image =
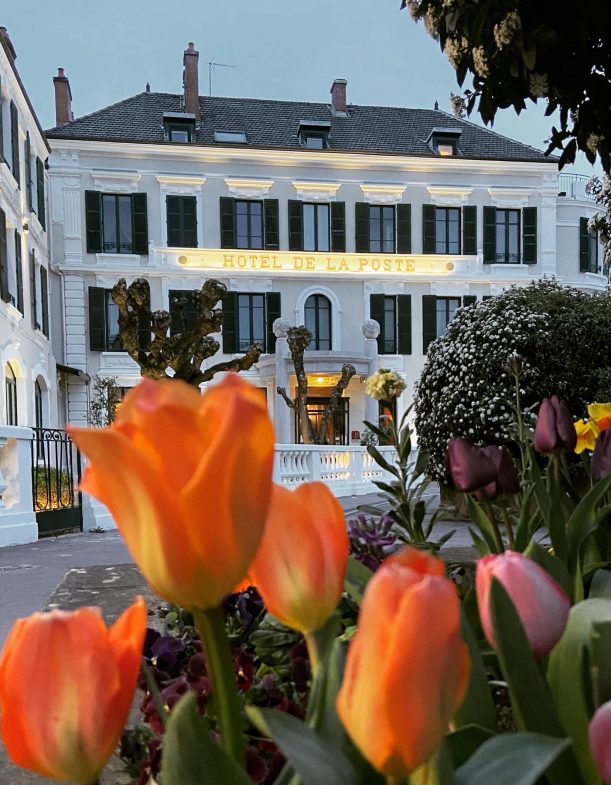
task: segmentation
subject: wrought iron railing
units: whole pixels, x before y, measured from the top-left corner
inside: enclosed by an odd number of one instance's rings
[[[32,485],[33,505],[40,525],[45,513],[54,513],[47,517],[44,528],[49,531],[78,526],[80,521],[81,494],[78,490],[81,474],[81,460],[79,452],[67,433],[63,430],[46,428],[33,428],[34,437],[31,443],[32,471]],[[64,516],[59,513],[73,511],[79,511],[76,516]]]
[[[559,196],[576,199],[594,201],[594,196],[588,193],[586,187],[591,178],[587,175],[573,174],[560,174],[559,179]]]

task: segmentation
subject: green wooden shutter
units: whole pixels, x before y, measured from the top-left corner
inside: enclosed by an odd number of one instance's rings
[[[397,253],[402,254],[409,254],[412,252],[411,239],[411,204],[397,204]]]
[[[482,298],[483,301],[486,301],[493,298],[495,296],[493,295],[483,295]]]
[[[48,299],[48,286],[47,271],[45,267],[41,265],[40,271],[41,283],[41,295],[42,327],[42,331],[45,336],[49,338],[49,315],[48,310],[49,306]]]
[[[436,232],[435,209],[435,205],[423,205],[423,246],[422,246],[424,254],[434,254],[436,251]]]
[[[30,287],[31,307],[32,329],[40,329],[40,324],[38,323],[37,312],[37,293],[36,270],[36,259],[34,250],[32,250],[30,254]]]
[[[146,193],[136,193],[132,195],[132,213],[133,235],[133,254],[148,255],[148,230],[147,207],[147,197]]]
[[[590,236],[588,229],[588,218],[584,217],[580,217],[580,239],[579,243],[580,271],[583,272],[588,272],[590,267],[590,256],[589,252]]]
[[[10,302],[10,297],[8,281],[8,251],[7,244],[6,221],[6,214],[0,207],[0,296],[3,301]]]
[[[195,248],[198,246],[197,229],[197,200],[195,196],[183,196],[182,201],[183,225],[183,239],[184,247],[189,248]]]
[[[106,319],[105,296],[105,289],[101,287],[89,287],[88,291],[89,311],[89,329],[90,351],[104,351],[106,348]]]
[[[279,250],[279,203],[277,199],[266,199],[263,201],[264,221],[264,248],[268,250]]]
[[[407,355],[412,353],[412,328],[411,305],[411,295],[402,294],[397,296],[398,316],[398,354]]]
[[[465,206],[463,209],[463,254],[475,255],[477,252],[477,208],[474,206]]]
[[[235,206],[235,202],[233,198],[224,197],[220,197],[220,224],[221,248],[236,248],[235,235],[235,221],[234,216]]]
[[[377,339],[378,349],[378,354],[384,354],[385,329],[385,315],[384,308],[385,294],[370,294],[370,318],[376,320],[380,326],[380,332]]]
[[[185,321],[185,329],[190,330],[194,329],[197,323],[198,316],[196,310],[195,297],[196,291],[169,290],[169,311],[171,319],[170,330],[170,336],[178,334],[183,331],[183,325],[179,313],[179,309],[176,304],[176,300],[186,299],[186,303],[183,309],[183,314]]]
[[[32,211],[33,207],[32,196],[32,178],[31,155],[31,140],[29,132],[27,130],[26,137],[24,154],[25,162],[26,194],[26,202],[28,210]]]
[[[345,212],[345,202],[331,202],[331,252],[342,253],[346,251]]]
[[[273,324],[275,320],[281,317],[281,294],[278,292],[267,292],[265,296],[266,304],[266,344],[265,351],[268,353],[275,353],[276,337],[273,332]]]
[[[97,253],[102,251],[101,193],[92,191],[85,191],[85,198],[86,224],[86,244],[88,253]]]
[[[5,161],[4,150],[4,145],[3,134],[4,136],[3,127],[3,116],[2,118],[3,113],[1,110],[1,105],[2,103],[0,98],[0,161]],[[2,95],[2,83],[0,78],[0,96]]]
[[[167,231],[168,247],[197,248],[197,201],[195,196],[174,196],[170,195],[166,197]]]
[[[483,244],[483,261],[486,263],[494,263],[496,260],[496,208],[484,206],[483,211],[484,231]]]
[[[422,300],[423,330],[423,353],[426,354],[428,347],[432,341],[436,339],[437,335],[436,295],[423,295]]]
[[[357,253],[370,253],[370,228],[369,224],[370,204],[363,202],[357,202],[355,205],[355,249]]]
[[[37,195],[37,200],[38,218],[43,229],[46,229],[46,212],[45,191],[44,162],[39,158],[36,159]]]
[[[17,182],[19,188],[20,186],[20,167],[19,144],[18,117],[18,111],[16,106],[12,100],[10,104],[11,126],[11,138],[12,160],[12,173]]]
[[[232,354],[238,351],[238,334],[237,311],[237,292],[226,292],[223,298],[222,305],[223,315],[222,336],[223,352],[226,354]]]
[[[22,252],[22,239],[19,232],[15,231],[15,248],[16,270],[17,294],[17,301],[16,305],[21,314],[24,315],[23,275]]]
[[[288,200],[288,207],[289,233],[289,250],[294,251],[303,250],[303,216],[302,203],[297,200]]]
[[[537,264],[537,207],[525,207],[522,215],[523,223],[523,262],[526,264]]]
[[[168,195],[166,198],[167,241],[168,247],[182,247],[181,214],[181,197]]]
[[[474,296],[471,295],[467,296],[463,296],[462,299],[462,304],[464,307],[469,306],[475,304],[477,300],[477,296]]]

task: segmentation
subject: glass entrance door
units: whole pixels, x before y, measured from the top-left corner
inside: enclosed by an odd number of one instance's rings
[[[335,411],[327,426],[323,441],[324,444],[333,445],[345,445],[349,443],[349,398],[341,397]],[[315,431],[318,432],[327,406],[329,402],[329,397],[307,397],[307,403],[308,413]],[[296,410],[295,422],[296,443],[302,443],[297,411]]]

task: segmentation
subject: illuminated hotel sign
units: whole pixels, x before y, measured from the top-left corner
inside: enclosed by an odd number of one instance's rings
[[[184,267],[232,272],[243,271],[262,271],[280,273],[356,274],[360,275],[373,274],[398,274],[421,273],[443,275],[450,274],[459,268],[466,271],[472,261],[474,265],[477,257],[462,257],[458,260],[447,256],[421,255],[401,256],[397,255],[300,253],[221,250],[172,251],[163,250],[166,262],[174,262]]]

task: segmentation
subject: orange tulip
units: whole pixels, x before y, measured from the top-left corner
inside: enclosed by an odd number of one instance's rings
[[[292,491],[277,485],[273,486],[265,533],[254,561],[249,570],[249,577],[260,593],[269,611],[285,625],[305,633],[312,632],[321,626],[337,606],[343,587],[349,548],[349,543],[343,509],[331,491],[321,482],[309,482]]]
[[[144,379],[124,400],[115,422],[107,429],[71,429],[71,435],[90,461],[80,486],[108,506],[136,563],[157,593],[169,601],[189,609],[208,609],[218,605],[246,575],[263,533],[270,493],[274,443],[273,429],[263,400],[255,388],[231,373],[203,396],[195,389],[177,380],[155,381]]]
[[[349,647],[344,678],[337,702],[338,715],[352,739],[372,765],[388,777],[402,778],[429,760],[448,729],[451,718],[465,694],[470,666],[467,648],[460,636],[460,609],[456,588],[444,575],[444,563],[424,552],[408,546],[384,561],[367,586],[355,635]]]
[[[139,598],[109,629],[105,626],[98,608],[83,608],[71,613],[55,610],[48,613],[36,613],[15,623],[5,643],[0,660],[0,728],[7,752],[14,763],[49,778],[85,785],[95,782],[115,748],[123,731],[133,697],[141,661],[147,614],[143,599]]]

